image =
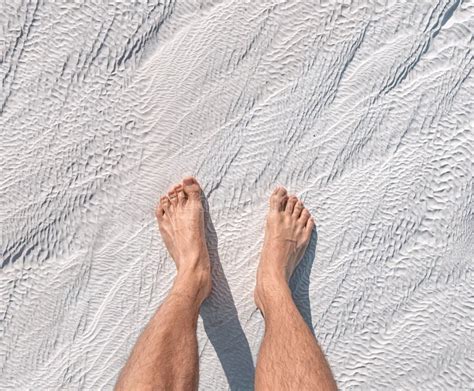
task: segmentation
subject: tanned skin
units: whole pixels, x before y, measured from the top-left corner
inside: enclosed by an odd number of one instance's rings
[[[199,382],[198,349],[196,330],[200,307],[211,291],[211,271],[204,226],[204,213],[201,188],[194,177],[185,177],[181,183],[173,186],[166,196],[161,197],[156,214],[162,238],[177,267],[177,275],[168,296],[143,331],[117,381],[115,390],[196,390]],[[289,279],[307,247],[315,223],[309,212],[295,196],[288,196],[284,188],[278,187],[270,197],[270,207],[266,222],[265,239],[257,274],[257,284],[255,290],[255,300],[265,319],[265,334],[261,345],[256,368],[256,390],[336,390],[336,384],[326,360],[314,336],[294,304],[288,284]]]

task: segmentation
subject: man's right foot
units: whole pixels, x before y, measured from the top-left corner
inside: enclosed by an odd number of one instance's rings
[[[185,177],[182,182],[173,186],[166,196],[162,196],[156,210],[156,214],[162,238],[171,256],[175,262],[178,271],[176,282],[180,283],[181,292],[195,296],[201,303],[211,292],[211,281],[210,262],[206,240],[204,225],[204,210],[202,202],[202,191],[196,179],[192,177]]]
[[[288,282],[293,272],[304,254],[309,242],[314,225],[314,221],[309,212],[295,195],[288,196],[286,189],[279,187],[274,190],[270,198],[270,206],[266,221],[265,236],[260,262],[258,267],[256,288],[254,296],[258,308],[264,312],[265,302],[275,291],[288,289]]]

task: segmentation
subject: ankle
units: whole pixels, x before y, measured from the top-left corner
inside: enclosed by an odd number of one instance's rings
[[[291,291],[287,282],[283,274],[279,274],[272,276],[266,275],[257,277],[257,282],[255,292],[255,301],[257,306],[262,312],[264,314],[276,306],[280,306],[282,302],[292,298]]]
[[[193,269],[200,268],[204,265],[209,263],[209,256],[206,248],[204,249],[202,248],[198,250],[194,249],[193,251],[184,248],[176,255],[178,256],[174,259],[178,272],[182,269]]]
[[[268,251],[264,251],[261,256],[259,264],[259,274],[268,277],[272,279],[284,279],[288,285],[288,283],[292,273],[292,270],[289,269],[290,265],[287,256],[278,256],[274,254],[268,254]]]
[[[209,268],[197,267],[189,268],[189,267],[184,270],[178,270],[173,286],[174,293],[189,297],[197,300],[200,304],[209,296],[211,289],[211,274]]]

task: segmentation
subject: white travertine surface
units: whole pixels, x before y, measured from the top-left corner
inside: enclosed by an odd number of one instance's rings
[[[255,360],[263,332],[263,320],[253,303],[253,288],[269,192],[279,183],[302,198],[317,220],[317,234],[293,281],[297,302],[326,353],[340,389],[468,390],[474,387],[472,263],[473,247],[472,189],[473,113],[472,40],[474,3],[467,1],[196,1],[69,1],[4,0],[0,6],[0,159],[0,254],[0,389],[111,389],[140,331],[167,294],[175,269],[160,239],[154,217],[154,206],[160,195],[185,175],[194,174],[203,186],[210,208],[210,243],[214,265],[214,293],[204,307],[198,330],[202,390],[252,390]]]

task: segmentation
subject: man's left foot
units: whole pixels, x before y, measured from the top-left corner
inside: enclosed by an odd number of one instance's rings
[[[265,236],[261,257],[257,272],[257,282],[255,292],[255,302],[263,313],[266,301],[275,299],[275,292],[289,291],[288,284],[292,274],[304,254],[309,243],[312,231],[314,227],[314,221],[309,212],[295,195],[288,196],[286,189],[277,186],[270,198],[270,206],[266,221]]]

